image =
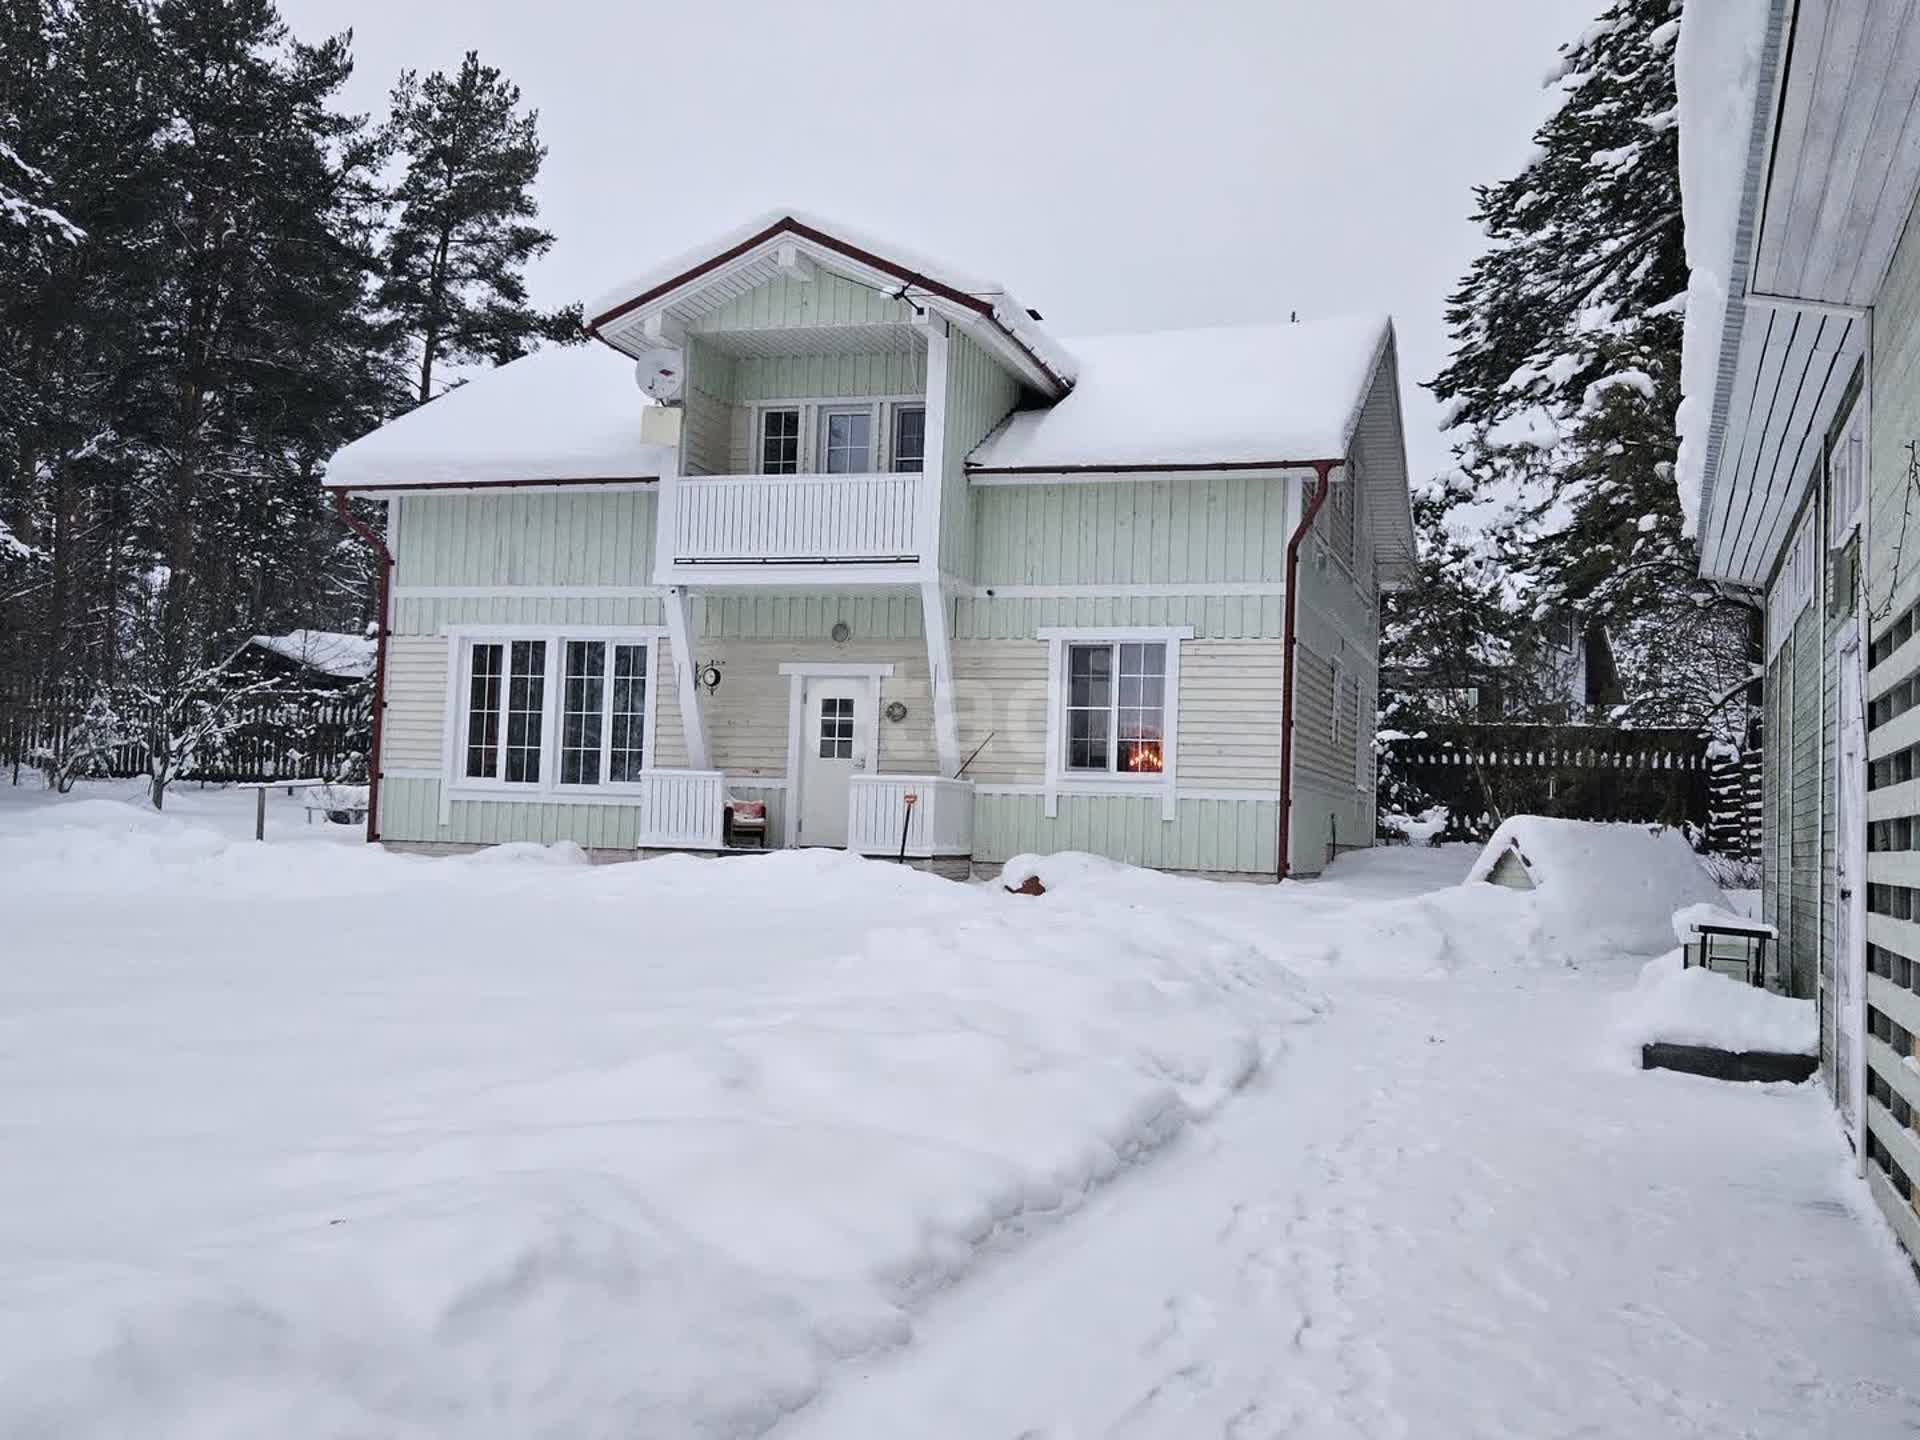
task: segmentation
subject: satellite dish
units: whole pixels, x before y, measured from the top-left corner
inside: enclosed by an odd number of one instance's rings
[[[643,351],[636,360],[636,382],[645,393],[658,402],[668,404],[678,401],[682,394],[684,382],[683,358],[679,349],[659,348]]]

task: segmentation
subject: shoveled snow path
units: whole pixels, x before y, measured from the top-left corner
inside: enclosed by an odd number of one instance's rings
[[[853,1435],[1078,1440],[1088,1437],[1473,1436],[1895,1436],[1920,1430],[1920,1309],[1861,1188],[1818,1087],[1750,1087],[1620,1069],[1601,1053],[1606,1011],[1635,968],[1543,969],[1406,982],[1328,982],[1336,1009],[1294,1042],[1285,1060],[1213,1123],[1093,1200],[1076,1220],[992,1264],[928,1307],[911,1346],[839,1376],[821,1400],[776,1433],[784,1440]]]

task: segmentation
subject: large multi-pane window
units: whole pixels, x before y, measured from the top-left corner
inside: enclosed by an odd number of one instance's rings
[[[649,644],[641,639],[559,637],[551,639],[476,640],[467,648],[467,711],[462,747],[462,775],[466,780],[532,786],[586,787],[637,782],[646,766]],[[552,682],[547,674],[550,653],[559,659]]]
[[[1072,644],[1067,649],[1066,742],[1066,771],[1156,775],[1165,769],[1166,645],[1162,642],[1123,642]]]
[[[767,409],[762,413],[761,468],[765,474],[794,474],[799,472],[801,426],[798,408]]]

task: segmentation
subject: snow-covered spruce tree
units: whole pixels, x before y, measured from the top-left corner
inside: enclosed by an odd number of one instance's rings
[[[1618,0],[1563,51],[1555,78],[1561,103],[1536,134],[1536,154],[1518,176],[1477,190],[1477,215],[1491,242],[1449,302],[1452,358],[1431,384],[1456,428],[1456,458],[1476,503],[1490,514],[1489,546],[1510,570],[1513,603],[1536,617],[1566,608],[1604,626],[1617,650],[1653,633],[1686,633],[1689,656],[1716,673],[1745,663],[1750,610],[1698,581],[1696,548],[1683,535],[1672,479],[1686,269],[1681,230],[1673,54],[1681,17],[1680,0]],[[1702,688],[1680,667],[1621,654],[1621,671],[1636,681],[1614,719],[1698,723],[1709,718],[1690,702]]]
[[[523,272],[527,263],[548,251],[555,237],[537,225],[533,188],[546,153],[538,137],[537,112],[522,112],[519,89],[469,51],[456,75],[403,73],[393,93],[389,142],[404,160],[404,174],[392,196],[398,210],[384,250],[384,277],[378,299],[415,365],[414,404],[433,398],[436,371],[445,365],[506,362],[528,352],[542,337],[566,342],[579,338],[578,307],[543,313],[529,305]]]

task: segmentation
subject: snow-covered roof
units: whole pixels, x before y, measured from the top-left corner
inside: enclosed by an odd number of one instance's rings
[[[636,385],[633,363],[603,345],[591,344],[547,349],[486,372],[342,448],[330,461],[323,483],[332,488],[379,489],[512,482],[581,482],[656,478],[672,465],[673,449],[641,441],[642,412],[651,403]]]
[[[764,277],[780,247],[790,245],[811,260],[864,283],[876,283],[947,315],[966,328],[980,327],[988,344],[1000,339],[1031,366],[1034,383],[1058,393],[1073,383],[1077,370],[1076,358],[1044,330],[1030,311],[1003,284],[973,276],[946,263],[805,211],[785,206],[761,214],[721,236],[657,264],[597,297],[586,309],[588,331],[635,353],[646,344],[638,325],[646,316],[675,307],[689,292],[707,291],[719,299],[731,298],[741,285]]]
[[[1079,338],[1069,343],[1082,364],[1074,391],[1048,408],[1020,411],[971,453],[969,469],[988,471],[1293,462],[1345,458],[1392,332],[1385,316],[1349,316],[1299,323],[1191,329]]]
[[[280,635],[256,635],[251,638],[251,645],[324,674],[345,679],[363,679],[371,674],[375,662],[376,644],[372,638],[357,634],[303,629]]]
[[[1696,526],[1723,348],[1738,349],[1738,324],[1728,336],[1729,298],[1735,286],[1744,287],[1747,258],[1737,240],[1744,219],[1749,223],[1759,190],[1759,137],[1765,134],[1764,116],[1756,130],[1756,108],[1766,68],[1763,63],[1770,0],[1691,0],[1676,46],[1675,69],[1679,119],[1678,132],[1685,248],[1689,271],[1682,367],[1682,402],[1676,418],[1680,439],[1676,478],[1689,530]]]

